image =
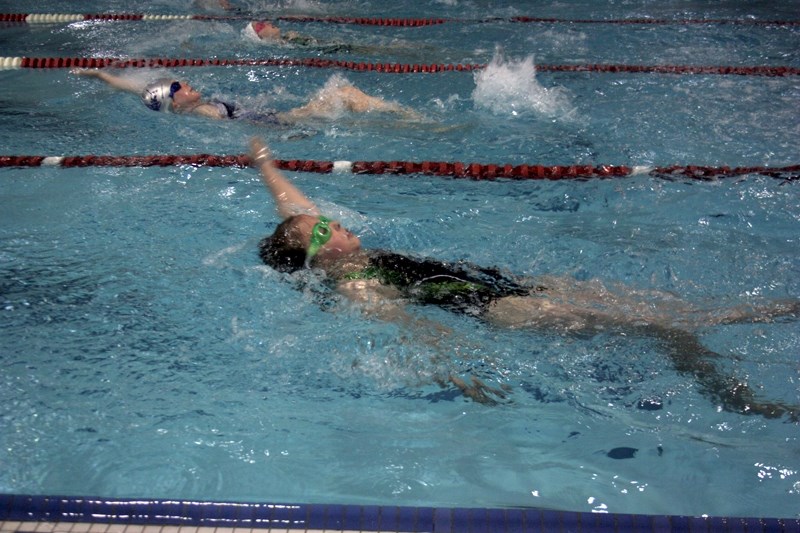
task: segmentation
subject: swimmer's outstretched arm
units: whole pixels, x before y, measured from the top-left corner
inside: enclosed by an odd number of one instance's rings
[[[279,169],[275,167],[271,153],[266,144],[259,138],[253,138],[250,142],[250,158],[252,166],[259,169],[262,180],[274,198],[279,215],[284,219],[300,214],[319,215],[320,213],[316,205],[309,199],[287,179]]]
[[[144,85],[133,80],[119,76],[114,75],[104,70],[94,69],[72,69],[72,74],[85,77],[92,77],[97,78],[105,82],[113,88],[139,94],[144,89]]]

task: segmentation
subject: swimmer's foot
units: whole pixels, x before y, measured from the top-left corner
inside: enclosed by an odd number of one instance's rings
[[[450,375],[448,381],[461,390],[464,395],[476,402],[481,404],[493,406],[499,404],[498,400],[503,400],[507,399],[506,393],[511,390],[506,386],[501,386],[501,388],[494,388],[490,387],[476,377],[471,377],[471,384],[467,384],[464,380],[456,376]]]
[[[717,318],[717,323],[723,325],[749,323],[765,323],[772,322],[774,319],[783,317],[800,319],[800,300],[778,300],[762,305],[742,306],[730,310],[724,315]]]
[[[784,317],[789,317],[797,319],[800,319],[800,300],[793,300],[778,300],[767,305],[757,307],[756,310],[760,319],[766,322],[770,321],[775,318]]]
[[[780,403],[773,403],[769,402],[761,403],[757,403],[753,402],[745,406],[745,408],[739,411],[741,414],[750,415],[758,415],[768,419],[777,419],[785,417],[788,419],[788,422],[796,424],[800,422],[800,408]]]

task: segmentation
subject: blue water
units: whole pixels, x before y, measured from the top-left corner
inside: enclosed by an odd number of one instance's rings
[[[0,169],[0,491],[16,493],[455,506],[537,506],[580,511],[797,517],[800,506],[800,448],[796,424],[719,411],[690,377],[677,374],[656,342],[608,334],[585,339],[563,334],[504,331],[432,308],[414,311],[452,329],[440,361],[435,347],[412,341],[401,327],[365,319],[348,306],[323,311],[314,295],[258,263],[256,242],[278,222],[269,199],[251,169],[187,168]],[[277,130],[240,122],[222,123],[151,113],[130,96],[61,70],[0,71],[0,153],[36,155],[242,153],[248,136],[262,134],[282,159],[423,160],[510,163],[785,165],[798,164],[798,78],[529,73],[525,58],[541,63],[800,65],[798,27],[538,25],[495,22],[406,29],[313,24],[294,27],[349,42],[357,38],[381,49],[365,61],[487,63],[502,56],[485,79],[466,73],[397,76],[338,72],[358,87],[413,107],[429,117],[425,123],[397,123],[386,117],[348,117]],[[293,179],[329,212],[361,235],[365,245],[500,267],[520,275],[552,274],[671,293],[723,307],[769,298],[800,298],[798,185],[761,175],[715,182],[664,181],[645,176],[621,180],[574,182],[476,182],[444,178],[292,174]],[[241,40],[238,22],[87,23],[0,27],[0,55],[295,57],[313,52],[259,47]],[[795,19],[799,3],[619,2],[601,9],[590,3],[500,5],[462,1],[382,5],[365,1],[332,4],[282,2],[278,8],[295,13],[383,16],[511,16]],[[719,367],[746,379],[762,398],[798,405],[800,326],[783,318],[773,323],[709,328],[700,332],[704,344],[721,355]],[[255,109],[298,106],[337,73],[324,69],[197,68],[172,70],[209,94],[236,99]],[[511,385],[510,400],[494,408],[476,404],[432,382],[443,371],[478,375],[490,383]],[[128,11],[124,2],[104,2],[96,11]],[[663,409],[638,409],[639,401],[656,399]],[[152,5],[152,12],[174,13],[176,4]],[[0,13],[20,8],[0,1]]]

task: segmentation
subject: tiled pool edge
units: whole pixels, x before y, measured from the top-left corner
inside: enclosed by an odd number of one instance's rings
[[[0,494],[0,522],[38,522],[251,529],[355,531],[372,532],[516,532],[576,532],[587,531],[626,532],[683,532],[800,533],[800,519],[717,517],[655,516],[557,511],[538,509],[481,509],[303,504],[282,504],[84,497],[39,496]]]

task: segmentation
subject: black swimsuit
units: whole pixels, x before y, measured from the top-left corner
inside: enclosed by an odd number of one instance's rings
[[[278,117],[277,113],[273,112],[260,112],[243,110],[236,107],[236,105],[216,99],[212,99],[207,104],[216,106],[219,109],[220,115],[227,117],[229,119],[236,119],[272,125],[282,125],[283,123]]]
[[[540,288],[525,287],[493,268],[485,268],[463,262],[450,263],[427,259],[418,259],[383,251],[372,251],[369,257],[369,266],[364,270],[346,275],[344,279],[379,279],[382,283],[396,287],[407,297],[418,303],[436,305],[450,311],[474,315],[482,315],[492,302],[502,297],[527,295]]]

